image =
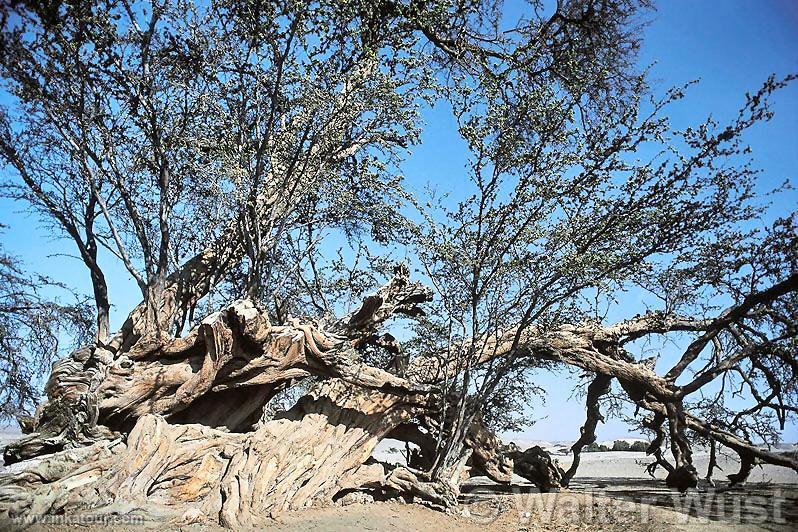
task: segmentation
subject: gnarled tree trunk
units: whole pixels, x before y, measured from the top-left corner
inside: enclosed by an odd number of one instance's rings
[[[460,482],[468,474],[484,474],[498,482],[509,482],[514,471],[548,491],[568,484],[577,468],[563,472],[543,450],[533,448],[524,452],[505,446],[478,421],[470,427],[457,460],[442,474],[431,475],[426,468],[433,460],[435,427],[424,425],[437,414],[436,384],[451,369],[437,356],[420,357],[408,365],[397,364],[392,372],[364,364],[359,350],[366,345],[382,346],[397,355],[395,341],[377,334],[380,323],[395,314],[416,315],[431,293],[424,287],[409,281],[407,268],[399,268],[394,278],[351,314],[327,327],[294,319],[272,325],[266,313],[248,300],[238,301],[210,316],[181,339],[136,327],[140,309],[134,311],[123,330],[106,343],[83,348],[55,365],[47,386],[48,401],[27,425],[32,433],[4,450],[7,464],[45,455],[49,456],[17,465],[17,471],[0,479],[0,516],[24,518],[48,513],[113,512],[140,508],[180,518],[207,519],[231,527],[250,526],[281,512],[330,501],[355,489],[418,497],[441,506],[456,505]],[[660,435],[650,449],[662,464],[661,449],[666,421],[677,463],[669,468],[669,484],[682,490],[695,484],[686,429],[697,432],[746,456],[738,481],[742,481],[757,460],[798,469],[796,460],[764,451],[683,411],[678,388],[629,356],[617,342],[617,328],[564,326],[551,332],[525,331],[520,345],[524,356],[566,363],[598,374],[588,393],[588,416],[581,439],[572,447],[577,458],[582,446],[593,441],[600,414],[597,401],[614,377],[637,406],[654,413],[649,425]],[[386,436],[418,444],[420,467],[389,467],[370,458],[375,445]],[[264,407],[278,391],[307,376],[318,380],[295,406],[267,421],[259,423]],[[486,348],[487,357],[507,356],[514,330]]]
[[[276,513],[308,506],[317,501],[329,501],[340,492],[357,488],[400,490],[444,505],[457,504],[451,490],[405,468],[391,469],[379,464],[364,466],[376,444],[389,433],[419,414],[432,412],[431,387],[362,363],[356,345],[373,336],[379,323],[396,313],[415,314],[417,304],[430,298],[427,289],[408,280],[406,269],[400,269],[392,280],[351,315],[333,324],[330,331],[298,320],[282,325],[271,325],[265,313],[248,301],[239,301],[210,316],[183,338],[170,339],[159,335],[139,335],[132,341],[116,338],[117,348],[97,345],[77,351],[56,365],[47,386],[48,401],[31,424],[32,434],[8,446],[4,454],[7,464],[49,453],[43,475],[22,472],[4,479],[0,497],[0,511],[8,517],[79,511],[155,505],[166,513],[192,512],[234,527],[253,524]],[[256,426],[268,401],[286,385],[310,375],[320,380],[295,406],[273,419]],[[487,450],[477,453],[482,467],[495,472],[501,461]]]

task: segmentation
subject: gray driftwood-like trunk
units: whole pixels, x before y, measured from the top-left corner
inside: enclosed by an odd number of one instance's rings
[[[210,316],[183,338],[166,339],[141,334],[132,342],[118,335],[108,345],[83,348],[55,365],[47,386],[48,401],[30,424],[31,434],[5,449],[6,464],[47,455],[43,460],[31,460],[0,482],[0,511],[7,517],[25,517],[52,513],[109,512],[145,506],[170,515],[200,516],[233,527],[253,524],[278,513],[332,500],[336,495],[360,488],[418,497],[440,505],[455,505],[464,464],[452,471],[451,482],[430,482],[422,473],[378,463],[370,459],[374,446],[391,431],[434,408],[428,371],[422,366],[410,369],[416,378],[404,378],[361,362],[355,347],[373,335],[377,325],[395,313],[415,314],[418,304],[430,298],[427,288],[409,281],[406,269],[399,269],[396,276],[352,314],[326,328],[294,320],[282,325],[271,325],[266,314],[248,301],[238,301]],[[481,429],[480,437],[471,439],[474,465],[499,480],[509,481],[512,462],[506,463],[496,438]],[[318,382],[293,407],[268,421],[259,423],[265,405],[278,392],[298,380],[313,376]]]
[[[541,448],[522,451],[504,444],[477,420],[469,430],[458,462],[433,477],[427,468],[435,453],[434,422],[440,394],[436,386],[450,369],[443,358],[432,355],[415,359],[409,366],[392,372],[365,364],[359,350],[365,343],[392,346],[377,333],[380,324],[395,314],[415,315],[430,297],[429,289],[409,280],[407,268],[398,268],[395,277],[349,315],[329,325],[292,319],[279,325],[270,323],[266,313],[248,300],[237,301],[206,319],[181,339],[150,333],[136,321],[146,314],[135,310],[124,329],[106,343],[83,348],[56,364],[46,388],[48,401],[26,425],[31,434],[5,449],[6,464],[18,462],[0,481],[0,517],[24,519],[47,514],[121,513],[142,509],[151,515],[181,520],[206,520],[234,528],[255,525],[279,513],[331,502],[354,490],[370,490],[374,495],[418,498],[440,506],[456,505],[461,481],[470,474],[482,474],[507,484],[515,471],[547,491],[567,485],[576,468],[563,472]],[[653,413],[648,425],[661,436],[650,448],[669,473],[668,484],[682,490],[695,485],[696,477],[685,429],[697,432],[747,457],[735,481],[744,481],[753,463],[766,462],[798,469],[795,459],[764,451],[683,411],[675,386],[629,356],[618,344],[619,327],[565,326],[545,333],[527,328],[518,344],[512,330],[485,349],[486,357],[506,356],[514,344],[522,346],[523,355],[565,363],[600,375],[588,392],[586,425],[574,451],[595,440],[596,423],[601,419],[597,401],[607,391],[611,375],[638,406]],[[375,462],[371,451],[386,436],[417,444],[418,453],[406,468]],[[308,392],[290,409],[262,422],[263,409],[278,392],[309,376],[315,379]],[[670,466],[660,455],[667,425],[676,463]]]

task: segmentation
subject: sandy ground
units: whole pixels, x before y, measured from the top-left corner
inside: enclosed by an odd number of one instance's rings
[[[457,510],[446,513],[430,509],[420,505],[395,502],[380,502],[365,504],[354,504],[344,507],[315,508],[285,514],[257,529],[292,532],[307,531],[409,531],[440,532],[447,531],[470,532],[489,530],[501,532],[518,531],[574,531],[597,530],[619,532],[665,531],[714,532],[728,531],[795,530],[798,523],[787,515],[774,515],[772,511],[763,514],[743,512],[738,518],[710,519],[703,515],[693,515],[689,512],[626,500],[606,497],[574,490],[566,492],[544,494],[536,493],[496,495],[484,500],[461,504]],[[34,525],[27,529],[32,531],[95,530],[133,531],[138,530],[181,530],[203,532],[220,532],[219,526],[200,523],[186,525],[174,521],[167,523],[119,523],[103,526],[72,523]]]
[[[666,488],[661,480],[648,479],[579,477],[567,491],[542,494],[529,485],[498,486],[482,476],[465,483],[459,508],[444,512],[402,501],[374,502],[315,508],[283,514],[257,529],[294,532],[305,531],[412,531],[435,532],[451,531],[466,532],[485,530],[504,532],[515,531],[613,531],[624,532],[657,531],[722,532],[798,530],[798,484],[750,484],[730,491],[721,485],[716,489],[703,488],[683,496]],[[214,517],[191,516],[197,520],[190,524],[180,519],[148,521],[137,511],[126,516],[46,517],[50,521],[23,528],[19,523],[0,523],[0,530],[26,530],[44,532],[71,530],[103,531],[180,530],[203,532],[220,532],[224,529],[212,523]]]
[[[645,479],[650,478],[645,469],[645,465],[655,461],[643,452],[598,452],[594,453],[582,453],[578,472],[578,476],[604,478],[621,477]],[[748,481],[752,483],[771,482],[781,484],[798,483],[798,473],[786,468],[766,464],[755,468],[751,473]],[[717,479],[725,479],[726,475],[737,472],[739,468],[739,463],[734,455],[722,454],[718,456],[718,464],[723,470],[715,470],[713,477]],[[693,462],[702,477],[705,476],[709,459],[709,452],[698,450],[693,454]],[[561,465],[565,470],[571,465],[572,455],[554,455]],[[665,472],[660,469],[656,473],[657,478],[665,478]]]
[[[737,530],[757,530],[761,528],[751,523],[732,524],[725,522],[714,522],[655,507],[575,493],[536,494],[495,497],[489,502],[464,505],[455,513],[446,514],[417,505],[403,505],[395,503],[378,503],[363,505],[354,505],[343,508],[319,509],[288,515],[268,529],[289,531],[312,530],[339,531],[371,530],[378,531],[420,531],[431,532],[455,530],[465,532],[485,530],[506,531],[577,531],[586,530],[629,531],[704,530],[710,531]]]

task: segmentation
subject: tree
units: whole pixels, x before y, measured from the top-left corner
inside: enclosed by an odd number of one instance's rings
[[[260,285],[271,277],[278,249],[290,232],[308,234],[312,243],[329,224],[355,231],[357,227],[390,221],[390,197],[396,183],[375,157],[376,150],[389,155],[414,139],[414,104],[419,85],[406,73],[410,59],[392,58],[382,62],[385,72],[375,72],[379,61],[388,57],[367,40],[344,39],[349,25],[362,14],[336,11],[324,4],[306,7],[290,2],[261,10],[258,4],[216,3],[203,11],[183,2],[156,2],[140,5],[115,1],[73,6],[20,2],[15,18],[4,18],[2,79],[20,106],[3,121],[2,154],[18,178],[9,185],[13,196],[28,201],[74,239],[94,281],[100,333],[107,328],[107,291],[95,249],[100,245],[121,261],[142,291],[141,325],[131,322],[132,328],[181,331],[197,302],[219,283],[236,282],[232,272],[246,258],[243,291],[260,298]],[[343,17],[325,28],[316,17],[334,17]]]
[[[17,417],[22,424],[32,420],[31,414],[39,401],[40,393],[38,385],[43,375],[64,351],[61,346],[65,338],[70,338],[77,345],[88,342],[92,334],[90,309],[86,303],[76,298],[75,303],[65,304],[46,292],[63,291],[69,294],[64,286],[42,276],[27,276],[19,259],[0,250],[0,344],[2,351],[0,362],[0,378],[2,382],[2,393],[0,397],[0,420],[6,422]]]
[[[735,482],[744,480],[757,460],[798,470],[798,461],[754,446],[752,435],[772,437],[764,411],[782,423],[795,414],[797,251],[794,212],[765,229],[755,222],[766,206],[754,193],[755,172],[740,138],[747,128],[770,118],[769,96],[793,78],[767,80],[732,121],[674,132],[666,117],[670,103],[684,96],[681,88],[654,100],[634,60],[646,4],[630,0],[558,2],[552,14],[538,4],[512,28],[505,28],[497,1],[216,2],[200,7],[178,1],[137,4],[112,0],[78,5],[17,3],[16,16],[3,18],[0,72],[18,107],[6,111],[1,149],[10,170],[9,189],[75,241],[91,273],[98,245],[120,260],[140,287],[142,299],[119,331],[74,352],[55,364],[30,435],[5,449],[7,463],[48,455],[1,482],[0,511],[20,516],[49,512],[112,511],[139,501],[182,516],[187,506],[230,527],[248,526],[287,509],[299,509],[358,489],[416,496],[441,506],[455,505],[465,467],[506,483],[515,471],[546,489],[567,484],[577,472],[579,452],[595,442],[602,401],[616,382],[624,399],[649,415],[638,421],[655,435],[647,451],[668,471],[667,484],[684,491],[698,484],[690,450],[697,438],[735,450],[743,460]],[[512,423],[520,388],[534,394],[533,370],[564,365],[590,374],[584,423],[570,471],[561,471],[543,449],[505,447],[491,430]],[[402,188],[397,162],[420,133],[418,105],[437,99],[448,100],[471,152],[463,200],[426,207]],[[636,354],[635,341],[662,334],[690,337],[680,361],[663,375]],[[661,299],[661,309],[607,324],[600,310],[628,286],[639,286]],[[716,380],[741,383],[755,404],[733,413],[723,405],[724,394],[694,403],[691,396]],[[407,468],[367,460],[385,436],[417,445]],[[376,252],[381,244],[403,244],[431,287],[410,279],[410,265],[389,266]],[[387,324],[394,316],[415,320],[409,342]],[[333,258],[319,242],[333,237],[350,248]],[[283,411],[275,403],[293,398],[285,389],[307,390]],[[99,325],[104,307],[94,282]],[[199,304],[208,309],[207,318],[194,319]],[[370,294],[348,309],[353,294]],[[673,465],[662,448],[669,440]]]
[[[627,441],[623,440],[616,440],[613,444],[612,450],[615,451],[629,451],[631,447],[631,446]]]
[[[534,124],[531,144],[524,133],[514,131],[508,121],[515,118],[500,99],[495,115],[480,106],[461,119],[461,131],[473,150],[472,177],[475,194],[428,221],[419,236],[419,254],[441,302],[434,314],[439,320],[432,336],[454,369],[450,377],[457,396],[442,458],[447,466],[454,464],[473,419],[507,373],[548,360],[566,362],[597,374],[593,392],[588,391],[589,417],[575,451],[594,440],[593,431],[601,415],[592,409],[618,371],[600,357],[637,362],[622,346],[647,335],[711,328],[686,350],[681,361],[654,387],[642,374],[619,382],[638,407],[657,409],[643,399],[648,393],[674,409],[658,422],[668,421],[677,475],[691,468],[683,420],[683,398],[730,371],[745,372],[738,363],[766,364],[775,397],[792,394],[794,349],[790,332],[778,330],[795,314],[788,301],[797,281],[789,262],[794,260],[793,220],[781,218],[772,229],[741,231],[737,228],[762,212],[763,207],[751,199],[756,173],[748,164],[730,165],[744,151],[738,139],[744,130],[769,116],[768,96],[787,82],[770,79],[730,124],[722,126],[709,121],[696,130],[672,132],[662,115],[669,102],[682,97],[682,91],[673,91],[640,121],[640,101],[632,97],[614,115],[611,108],[596,116],[580,111],[574,103],[536,98],[546,108],[566,112],[564,119]],[[595,318],[613,293],[637,284],[663,300],[663,310],[636,319],[643,323],[664,319],[663,326],[637,330],[625,339],[627,324],[618,324],[605,346],[593,345],[599,358],[589,363],[584,356],[572,356],[530,350],[530,338],[561,334],[562,327],[602,328]],[[749,320],[747,333],[716,345],[715,360],[705,360],[699,378],[666,392],[721,329]],[[735,303],[717,317],[695,295],[708,299],[725,299]],[[649,162],[631,162],[642,144],[663,144]],[[755,307],[768,316],[775,311],[781,317],[759,321],[749,313]],[[716,268],[718,256],[727,256],[722,275]],[[681,147],[666,144],[663,138],[681,138]],[[769,402],[760,398],[752,412],[759,412]],[[791,408],[776,407],[781,420]],[[691,318],[675,318],[681,310]],[[688,474],[695,486],[695,471]]]

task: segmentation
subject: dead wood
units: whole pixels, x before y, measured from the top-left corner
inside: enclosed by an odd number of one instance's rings
[[[682,410],[679,387],[654,373],[649,366],[637,362],[623,349],[621,335],[637,329],[565,326],[547,331],[526,330],[517,343],[511,330],[487,347],[480,363],[510,355],[557,361],[597,373],[588,389],[586,422],[574,447],[575,463],[566,473],[538,446],[524,451],[506,446],[478,420],[469,427],[463,450],[451,466],[433,480],[428,472],[437,450],[435,385],[451,370],[436,354],[417,358],[408,366],[387,371],[364,363],[359,349],[377,335],[379,325],[394,314],[416,314],[431,294],[421,284],[409,282],[407,268],[399,268],[390,282],[365,300],[358,310],[329,326],[293,318],[273,325],[266,312],[248,300],[237,301],[207,318],[182,338],[171,338],[162,333],[132,334],[126,328],[107,343],[80,349],[55,365],[46,388],[48,401],[32,420],[25,420],[31,434],[4,450],[7,464],[30,459],[0,481],[0,515],[11,517],[138,508],[179,516],[188,511],[230,527],[252,526],[280,512],[328,503],[356,489],[421,499],[442,507],[457,504],[460,482],[468,475],[482,474],[506,484],[514,471],[547,492],[568,484],[575,474],[582,448],[595,440],[595,428],[602,417],[597,404],[614,377],[636,405],[653,413],[647,425],[659,434],[648,450],[669,473],[667,483],[682,491],[697,481],[686,431],[694,431],[747,457],[733,482],[743,482],[757,460],[798,469],[794,459],[763,450]],[[420,449],[408,467],[393,467],[370,460],[375,445],[386,436],[413,443]],[[278,391],[309,376],[318,381],[295,406],[259,424],[264,407]],[[671,466],[661,455],[667,429],[676,463]],[[384,343],[391,353],[396,341]]]

